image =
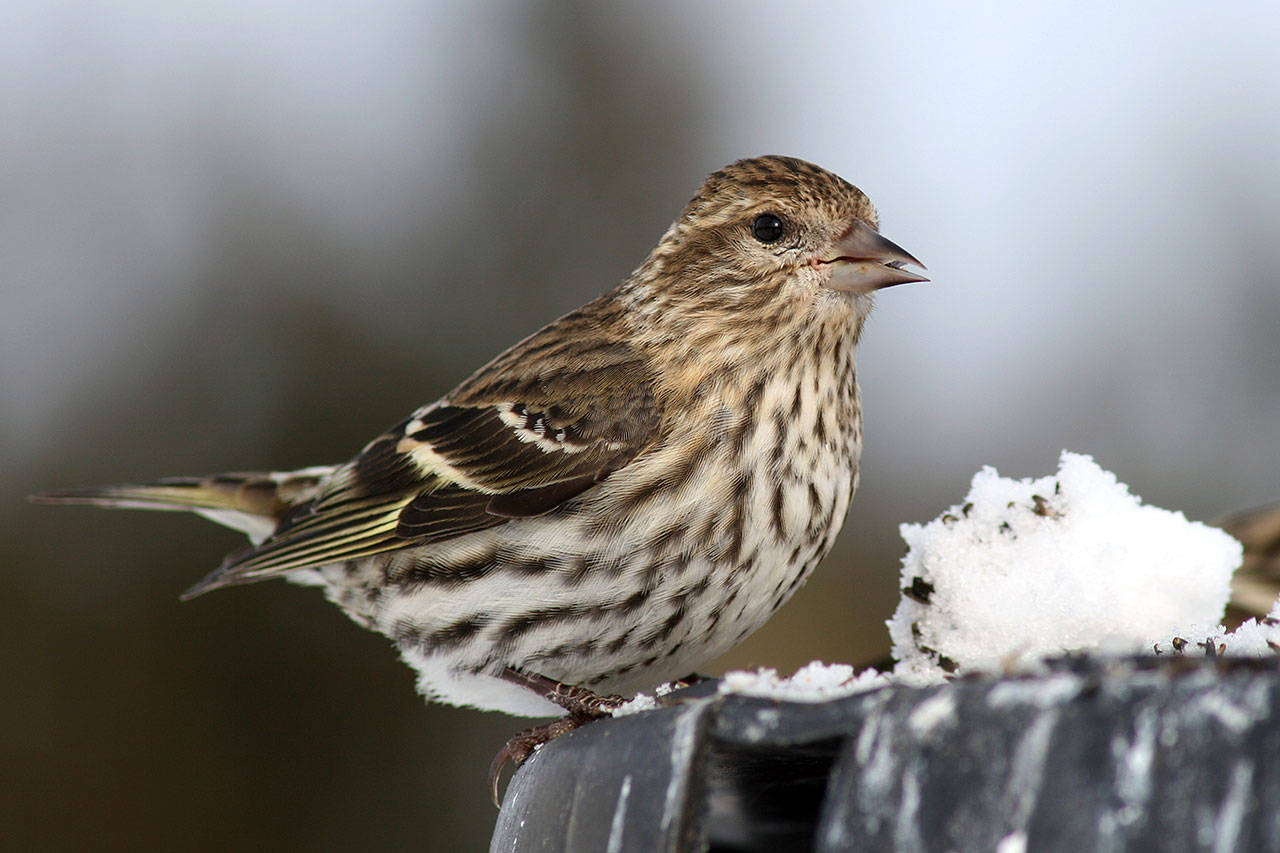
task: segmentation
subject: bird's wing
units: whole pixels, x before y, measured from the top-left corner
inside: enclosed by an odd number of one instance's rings
[[[338,468],[322,485],[315,499],[292,509],[265,542],[229,558],[217,571],[187,592],[187,598],[211,589],[416,545],[440,541],[521,518],[543,515],[582,493],[631,461],[657,438],[662,417],[645,365],[625,343],[595,345],[587,352],[537,350],[538,335],[496,360],[438,403],[425,407],[369,444],[354,460]],[[533,347],[535,356],[523,364],[518,356]]]

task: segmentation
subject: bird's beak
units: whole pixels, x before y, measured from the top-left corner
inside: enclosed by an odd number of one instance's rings
[[[883,237],[869,225],[861,220],[855,219],[850,230],[833,245],[830,259],[817,259],[814,265],[830,268],[831,275],[825,286],[831,289],[844,292],[865,293],[897,284],[928,281],[929,279],[903,269],[903,264],[910,264],[924,269],[924,265],[900,247]]]

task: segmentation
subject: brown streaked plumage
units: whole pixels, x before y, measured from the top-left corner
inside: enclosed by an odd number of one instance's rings
[[[800,160],[775,156],[739,161],[711,175],[645,261],[621,285],[516,344],[440,400],[414,412],[343,465],[281,474],[250,474],[48,493],[41,501],[193,510],[250,532],[255,545],[232,556],[186,595],[277,576],[324,585],[327,595],[357,621],[391,637],[420,674],[419,687],[428,698],[534,716],[570,710],[570,724],[599,711],[597,692],[630,693],[692,671],[757,629],[799,586],[835,540],[856,484],[862,425],[853,354],[876,288],[923,279],[902,269],[912,256],[878,235],[876,210],[859,190],[828,171]],[[504,752],[518,758],[531,741]]]

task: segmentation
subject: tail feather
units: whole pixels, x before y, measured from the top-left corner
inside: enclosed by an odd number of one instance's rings
[[[287,472],[258,472],[223,474],[206,477],[167,478],[150,483],[80,487],[34,494],[30,498],[33,502],[47,504],[76,504],[113,508],[192,511],[223,525],[245,532],[254,541],[260,541],[271,533],[289,510],[314,498],[320,482],[334,469],[322,466]]]

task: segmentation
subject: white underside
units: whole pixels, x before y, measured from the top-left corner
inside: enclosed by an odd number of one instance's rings
[[[450,672],[448,662],[437,657],[428,656],[415,649],[402,650],[401,657],[418,672],[417,689],[425,698],[449,704],[491,710],[499,710],[514,716],[533,717],[564,716],[565,710],[527,689],[492,676]]]
[[[198,507],[191,510],[199,515],[221,525],[241,532],[248,536],[253,544],[259,544],[271,534],[277,526],[277,520],[232,509],[211,509]]]

